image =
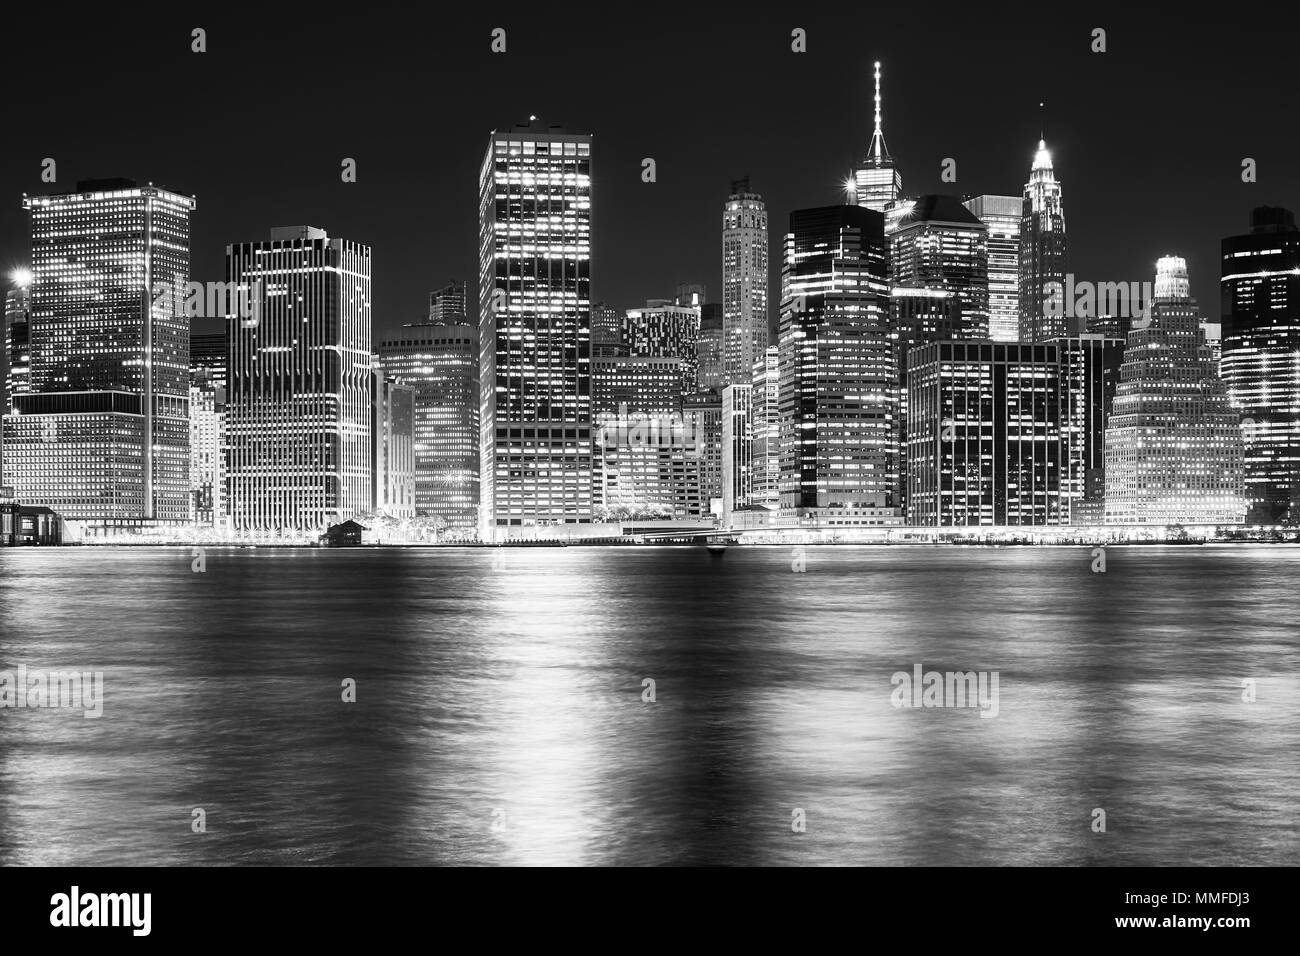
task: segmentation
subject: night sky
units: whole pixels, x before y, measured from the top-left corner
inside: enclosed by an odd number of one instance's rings
[[[747,174],[769,206],[775,303],[781,238],[791,209],[842,202],[842,182],[871,139],[872,60],[883,61],[885,140],[902,168],[905,192],[1020,195],[1039,136],[1039,100],[1046,100],[1046,133],[1063,186],[1071,269],[1081,281],[1150,281],[1158,255],[1184,254],[1205,313],[1218,315],[1218,240],[1247,229],[1250,208],[1261,203],[1300,206],[1300,137],[1295,108],[1295,32],[1260,5],[1220,5],[1217,14],[1178,4],[1173,13],[969,3],[950,15],[927,3],[769,6],[734,4],[719,12],[653,3],[595,7],[470,5],[467,12],[366,2],[338,12],[323,4],[128,7],[87,20],[49,4],[8,9],[2,64],[8,110],[0,161],[0,262],[7,270],[28,261],[27,223],[20,194],[70,189],[78,179],[123,176],[196,195],[192,279],[221,280],[226,243],[268,238],[270,227],[306,223],[373,246],[375,332],[423,319],[429,289],[477,276],[477,175],[490,132],[537,116],[594,136],[595,214],[594,295],[625,309],[671,293],[678,282],[704,282],[715,301],[721,286],[720,219],[730,180]],[[207,29],[208,53],[190,53],[190,30]],[[489,52],[492,28],[507,29],[507,53]],[[792,28],[808,31],[808,53],[790,52]],[[1092,28],[1106,28],[1108,53],[1090,52]],[[342,158],[358,160],[358,182],[340,182]],[[57,185],[40,182],[41,160],[58,162]],[[957,159],[957,183],[939,182],[944,157]],[[641,158],[656,159],[658,182],[641,182]],[[1258,183],[1241,182],[1241,160],[1258,161]]]

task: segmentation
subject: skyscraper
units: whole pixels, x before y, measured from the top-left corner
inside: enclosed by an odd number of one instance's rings
[[[723,332],[724,384],[749,383],[754,361],[762,356],[768,345],[768,223],[766,206],[760,195],[751,191],[748,177],[732,182],[731,193],[724,206],[722,243],[723,263]]]
[[[731,527],[733,512],[752,504],[753,476],[752,385],[732,383],[722,391],[721,445],[722,509],[721,514],[723,527]]]
[[[717,303],[705,303],[700,308],[700,329],[697,341],[697,372],[696,391],[719,391],[724,387],[725,375],[723,355],[723,318],[721,306]]]
[[[889,329],[888,270],[882,214],[861,206],[832,206],[793,211],[784,244],[780,333],[779,338],[781,443],[780,460],[780,503],[782,515],[813,523],[862,524],[886,523],[898,516],[894,493],[897,464],[897,376],[895,346]]]
[[[272,228],[270,239],[227,246],[226,280],[250,291],[261,307],[258,322],[231,322],[227,406],[227,487],[232,528],[240,536],[275,535],[297,538],[321,533],[330,525],[372,509],[372,374],[371,255],[369,247],[308,226]]]
[[[854,191],[857,204],[884,214],[890,205],[901,197],[901,174],[885,145],[882,128],[881,63],[874,62],[875,93],[874,98],[874,130],[867,156],[853,173]]]
[[[387,376],[414,389],[414,435],[415,511],[418,516],[441,518],[451,530],[468,531],[477,527],[479,496],[479,421],[480,407],[478,327],[472,324],[407,324],[377,347],[379,360]]]
[[[965,201],[963,205],[987,226],[988,230],[989,338],[995,341],[1019,341],[1019,301],[1020,231],[1023,208],[1023,198],[1015,196],[981,195]]]
[[[933,527],[1031,525],[1058,524],[1061,519],[1061,397],[1059,355],[1056,345],[959,341],[941,341],[916,347],[909,353],[908,478],[908,524]]]
[[[533,122],[491,136],[480,174],[480,277],[481,501],[480,532],[485,540],[524,535],[540,526],[592,521],[591,299],[592,137]]]
[[[1300,235],[1291,210],[1261,206],[1252,212],[1250,233],[1223,239],[1221,264],[1222,332],[1221,373],[1232,403],[1241,413],[1245,446],[1245,484],[1251,525],[1300,524]]]
[[[780,459],[781,438],[779,345],[773,344],[767,349],[761,364],[756,364],[753,383],[750,424],[753,435],[752,470],[753,474],[751,504],[775,510],[779,505]]]
[[[435,325],[464,324],[466,320],[466,310],[465,287],[462,282],[453,282],[429,293],[428,324]]]
[[[667,300],[648,300],[645,308],[628,310],[621,325],[620,338],[628,347],[628,354],[632,356],[650,356],[673,357],[680,359],[683,395],[696,390],[697,379],[700,312],[697,306],[678,306]]]
[[[371,442],[372,500],[369,510],[375,514],[397,519],[412,518],[416,513],[415,488],[415,389],[387,375],[377,356],[373,371],[373,402],[371,408]]]
[[[1104,522],[1104,438],[1118,384],[1125,342],[1098,334],[1081,334],[1051,341],[1058,349],[1062,395],[1061,420],[1061,518],[1063,523],[1078,525],[1096,525]]]
[[[24,393],[30,389],[30,346],[29,337],[31,310],[31,273],[23,269],[14,276],[14,286],[5,293],[3,351],[0,356],[3,378],[0,382],[0,414],[12,412],[14,396]]]
[[[30,392],[15,397],[15,414],[5,417],[6,473],[21,499],[51,507],[66,517],[81,520],[88,535],[189,520],[189,319],[175,310],[173,297],[157,294],[161,285],[188,282],[190,219],[196,201],[167,190],[118,179],[82,182],[70,193],[24,197],[24,207],[31,213],[32,266],[30,340]]]
[[[961,306],[962,329],[960,337],[986,339],[989,331],[989,270],[988,227],[955,197],[942,195],[925,195],[918,198],[909,212],[902,216],[889,243],[893,286],[908,288],[942,289],[955,295]]]
[[[1061,187],[1054,174],[1051,154],[1041,138],[1024,191],[1021,217],[1019,259],[1019,337],[1021,341],[1034,342],[1063,337],[1084,330],[1066,315],[1052,315],[1046,304],[1051,294],[1049,283],[1065,284],[1067,246]]]
[[[1243,446],[1238,413],[1232,408],[1200,326],[1200,316],[1195,300],[1190,297],[1185,259],[1171,256],[1158,260],[1155,293],[1148,320],[1135,321],[1128,337],[1120,377],[1105,435],[1105,520],[1107,524],[1241,524],[1245,516]]]

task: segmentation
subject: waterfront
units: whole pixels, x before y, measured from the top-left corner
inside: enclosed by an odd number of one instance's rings
[[[1281,864],[1299,853],[1300,548],[1215,546],[1108,547],[1106,573],[1093,573],[1090,548],[808,548],[796,573],[790,547],[733,548],[719,558],[701,547],[489,549],[207,549],[202,574],[184,547],[0,550],[0,667],[104,672],[103,717],[50,708],[0,709],[0,864],[150,864]],[[970,709],[895,709],[890,675],[915,667],[1000,673],[1000,708],[995,720]],[[357,703],[341,702],[343,679],[356,680]],[[205,810],[207,833],[191,832],[193,809]],[[1106,809],[1107,832],[1091,830],[1095,808]],[[1255,702],[1243,702],[1243,679],[1255,679]],[[792,832],[794,810],[803,809],[807,832]],[[643,700],[645,678],[654,679],[655,701]]]

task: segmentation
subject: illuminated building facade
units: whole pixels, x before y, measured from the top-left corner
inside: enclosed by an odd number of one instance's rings
[[[781,430],[779,499],[782,516],[841,523],[869,514],[869,523],[882,516],[896,515],[898,378],[894,343],[890,329],[888,269],[882,214],[862,206],[832,206],[793,211],[784,244],[779,345]]]
[[[464,283],[454,282],[429,293],[428,323],[432,325],[460,325],[466,323],[466,304]]]
[[[920,346],[909,353],[908,482],[908,524],[931,527],[1033,525],[1061,523],[1061,400],[1059,356],[1056,345],[959,341],[946,340]]]
[[[762,356],[768,346],[768,284],[769,262],[767,208],[760,195],[751,191],[748,177],[733,182],[723,213],[723,385],[734,383],[747,384],[750,380],[754,361]]]
[[[682,413],[685,432],[693,438],[699,469],[699,495],[703,512],[707,514],[720,514],[722,498],[722,425],[723,409],[721,395],[714,391],[704,391],[684,396]]]
[[[989,272],[988,227],[954,196],[925,195],[918,198],[909,212],[900,219],[889,244],[893,286],[946,290],[960,301],[963,326],[961,338],[987,339],[989,329]]]
[[[1098,525],[1104,523],[1104,451],[1105,431],[1118,385],[1125,344],[1122,340],[1091,333],[1050,341],[1058,349],[1062,395],[1061,437],[1062,441],[1061,512],[1063,524]]]
[[[854,172],[853,179],[855,201],[858,205],[884,214],[889,206],[900,198],[902,186],[900,171],[886,148],[882,129],[881,64],[877,61],[874,65],[875,92],[874,99],[874,129],[867,156]]]
[[[4,418],[6,482],[14,486],[18,499],[53,508],[66,518],[79,520],[88,536],[188,521],[190,515],[188,374],[189,318],[173,309],[174,298],[153,295],[161,282],[189,281],[190,218],[195,200],[163,189],[119,179],[78,183],[74,192],[23,198],[31,219],[32,255],[29,392],[14,397],[15,413]]]
[[[484,540],[527,535],[539,526],[581,523],[592,521],[591,294],[592,138],[533,122],[504,133],[492,133],[480,175],[480,368],[481,488],[480,533]]]
[[[398,519],[413,518],[416,513],[415,486],[415,389],[386,375],[376,356],[373,374],[373,396],[371,428],[372,513]]]
[[[697,341],[697,372],[696,391],[719,391],[724,387],[725,375],[723,352],[723,319],[721,305],[717,303],[705,303],[700,308],[700,328]]]
[[[649,300],[645,308],[628,310],[621,325],[620,340],[627,345],[629,356],[673,357],[680,360],[681,389],[683,394],[695,391],[698,375],[698,346],[700,315],[698,307],[676,305],[667,300]]]
[[[224,331],[213,333],[190,332],[190,471],[191,519],[198,526],[226,530],[225,442],[225,415],[227,372],[227,339]]]
[[[1105,436],[1105,520],[1107,524],[1241,524],[1245,516],[1243,443],[1238,414],[1231,406],[1200,324],[1199,310],[1188,292],[1186,264],[1182,258],[1169,256],[1158,260],[1156,290],[1148,320],[1135,321],[1128,336],[1119,382]]]
[[[982,195],[965,201],[963,205],[987,227],[988,239],[989,339],[996,341],[1019,341],[1019,303],[1020,233],[1023,205],[1022,197],[1012,196]]]
[[[1300,524],[1300,236],[1291,210],[1261,206],[1253,211],[1250,233],[1223,239],[1221,252],[1222,334],[1221,374],[1234,407],[1241,413],[1245,448],[1245,484],[1250,525]]]
[[[732,384],[724,388],[721,396],[722,412],[721,420],[722,520],[723,527],[730,527],[733,513],[739,508],[747,507],[752,503],[753,489],[753,477],[752,456],[753,452],[752,403],[753,385]]]
[[[258,322],[230,322],[229,377],[227,396],[227,491],[232,529],[238,536],[313,536],[370,509],[373,500],[371,448],[372,380],[371,252],[367,245],[328,236],[324,230],[303,226],[272,229],[270,239],[227,246],[226,281],[252,290],[260,309]]]
[[[28,391],[30,387],[30,342],[29,337],[31,306],[30,274],[23,274],[21,280],[24,284],[15,286],[6,292],[4,318],[3,362],[0,398],[0,414],[11,412],[13,408],[13,397]]]
[[[1024,342],[1035,342],[1068,336],[1081,330],[1075,321],[1063,314],[1053,315],[1047,305],[1050,294],[1049,284],[1058,283],[1064,288],[1067,247],[1061,185],[1055,177],[1051,154],[1041,138],[1031,168],[1030,176],[1024,188],[1020,233],[1019,266],[1019,339]]]
[[[752,411],[750,423],[753,434],[751,504],[776,509],[779,505],[781,431],[780,406],[780,376],[779,345],[771,345],[766,351],[762,363],[755,366],[752,392]]]

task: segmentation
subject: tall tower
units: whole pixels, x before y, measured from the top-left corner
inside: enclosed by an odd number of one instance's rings
[[[724,207],[722,243],[723,261],[723,332],[724,384],[750,384],[754,360],[762,357],[768,345],[767,285],[768,281],[768,222],[766,206],[760,195],[750,191],[749,178],[745,178],[732,182],[731,193]]]
[[[83,523],[88,535],[189,519],[189,318],[177,306],[181,298],[161,291],[183,289],[189,278],[190,217],[195,199],[123,179],[81,182],[69,193],[23,197],[31,217],[32,261],[29,392],[14,397],[15,413],[5,417],[6,475],[20,499],[49,507]]]
[[[955,296],[961,309],[961,338],[984,339],[989,337],[989,228],[954,196],[924,195],[916,199],[910,210],[898,220],[897,228],[889,241],[892,283],[897,288],[920,288],[944,290]]]
[[[1241,524],[1245,515],[1242,437],[1237,412],[1233,409],[1202,330],[1196,301],[1189,296],[1185,259],[1171,256],[1158,260],[1155,290],[1149,316],[1135,322],[1129,334],[1104,442],[1105,476],[1105,522],[1109,524]]]
[[[256,321],[230,322],[227,410],[227,483],[229,512],[234,531],[241,535],[309,536],[370,509],[373,502],[371,446],[372,380],[371,253],[368,246],[328,235],[319,228],[302,226],[271,229],[270,239],[227,246],[226,281],[251,292]]]
[[[1066,236],[1061,187],[1054,174],[1051,155],[1044,140],[1040,139],[1023,195],[1020,231],[1019,266],[1019,337],[1021,341],[1035,342],[1064,337],[1085,330],[1065,315],[1052,315],[1046,304],[1052,293],[1049,283],[1058,283],[1064,288],[1066,269]]]
[[[592,521],[591,295],[592,137],[542,125],[535,118],[508,132],[492,132],[480,175],[480,533],[485,540],[535,535],[539,527]]]
[[[885,144],[882,127],[881,66],[877,60],[874,64],[875,93],[874,98],[874,131],[867,155],[860,166],[854,171],[854,185],[857,204],[884,214],[890,204],[898,200],[901,194],[901,175]]]
[[[1222,321],[1222,375],[1233,404],[1241,412],[1245,447],[1245,479],[1251,525],[1300,524],[1300,234],[1291,210],[1260,206],[1252,212],[1250,234],[1223,238],[1221,266]]]
[[[980,195],[962,203],[988,228],[989,338],[995,341],[1017,341],[1019,336],[1019,292],[1020,232],[1023,203],[1021,196]]]

